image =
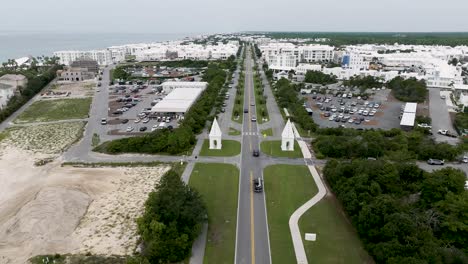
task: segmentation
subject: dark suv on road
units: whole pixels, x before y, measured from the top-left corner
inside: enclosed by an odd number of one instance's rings
[[[253,152],[253,156],[255,157],[259,157],[259,151],[258,150],[254,150]]]
[[[253,180],[254,188],[254,192],[255,192],[259,193],[263,191],[263,180],[261,178],[257,178]]]

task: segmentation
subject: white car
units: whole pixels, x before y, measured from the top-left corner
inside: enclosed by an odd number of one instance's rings
[[[143,123],[147,123],[151,120],[148,118],[146,118],[142,120]]]
[[[328,120],[330,121],[334,121],[335,117],[334,115],[332,116],[330,116]]]
[[[135,129],[133,127],[127,127],[126,132],[131,132]]]
[[[376,112],[374,111],[370,111],[369,114],[369,116],[374,116]]]
[[[134,120],[134,123],[138,123],[142,120],[138,118]]]
[[[417,125],[418,127],[432,129],[432,126],[429,125],[425,123],[422,123]]]

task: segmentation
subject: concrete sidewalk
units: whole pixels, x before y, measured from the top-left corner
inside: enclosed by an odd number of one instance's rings
[[[308,210],[322,199],[326,194],[326,189],[315,167],[316,166],[308,165],[309,170],[318,188],[318,193],[294,212],[291,216],[289,221],[289,225],[293,243],[297,263],[302,264],[306,264],[308,263],[301,235],[298,224],[300,217]],[[307,159],[311,159],[312,155],[306,143],[301,139],[299,134],[296,128],[293,123],[293,130],[294,132],[304,157],[307,164]]]

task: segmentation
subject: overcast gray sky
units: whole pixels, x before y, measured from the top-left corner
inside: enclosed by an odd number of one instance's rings
[[[16,0],[1,2],[0,31],[56,31],[79,32],[87,31],[104,32],[171,33],[253,31],[468,31],[468,21],[467,16],[468,0],[293,0],[233,0],[229,1],[219,0],[39,0]]]

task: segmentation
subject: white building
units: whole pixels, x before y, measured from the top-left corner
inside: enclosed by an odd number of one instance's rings
[[[303,46],[299,46],[298,48],[299,52],[299,62],[317,62],[332,61],[334,56],[334,47],[326,45],[307,45]]]
[[[161,84],[162,88],[165,93],[168,93],[175,89],[180,88],[196,88],[204,90],[207,86],[207,82],[183,82],[171,81],[167,81]]]
[[[152,107],[151,111],[152,113],[167,114],[173,114],[179,116],[183,116],[190,108],[196,101],[202,93],[204,89],[198,88],[176,88],[170,92],[170,93],[154,106]]]
[[[282,138],[281,147],[282,151],[294,151],[294,140],[295,138],[293,130],[292,125],[289,119],[288,120],[282,133]]]
[[[308,72],[306,71],[320,71],[322,70],[322,66],[318,64],[310,64],[300,63],[295,69],[295,73],[300,75],[304,75]]]
[[[89,51],[58,51],[53,53],[53,55],[59,58],[59,64],[70,65],[73,61],[80,60],[92,60],[97,61],[99,65],[109,65],[113,63],[113,53],[109,50],[93,50]]]
[[[287,71],[294,70],[299,63],[304,62],[308,63],[319,62],[332,61],[334,56],[334,47],[323,45],[295,45],[291,43],[270,43],[266,45],[259,46],[259,48],[262,52],[262,55],[269,66],[270,69]]]
[[[10,74],[6,74],[0,77],[0,109],[2,109],[6,106],[8,102],[15,94],[18,89],[18,87],[25,87],[27,84],[27,79],[25,76],[21,75]]]
[[[401,115],[400,127],[405,130],[408,130],[414,127],[415,123],[416,114],[417,108],[417,103],[406,103],[404,108],[402,116]]]
[[[296,68],[297,58],[295,55],[285,54],[281,54],[277,55],[271,55],[267,58],[267,62],[270,69],[284,71],[288,71],[293,70]]]
[[[215,118],[212,125],[209,136],[209,149],[218,149],[218,150],[222,149],[222,133],[217,121],[217,119]]]

